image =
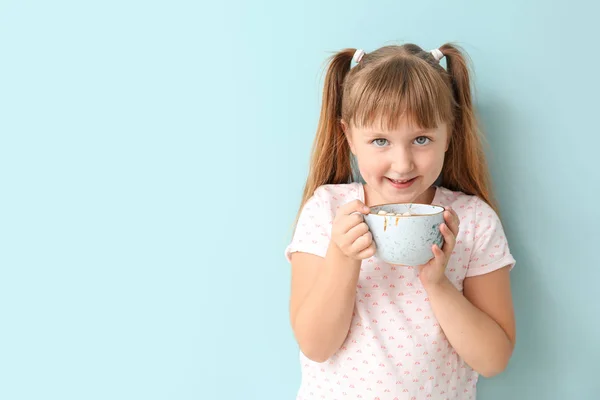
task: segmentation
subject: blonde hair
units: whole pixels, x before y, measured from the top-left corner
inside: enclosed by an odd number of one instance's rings
[[[300,210],[318,187],[325,184],[340,184],[353,182],[350,148],[340,122],[362,127],[380,123],[383,129],[394,129],[404,117],[421,128],[435,128],[441,122],[447,123],[450,128],[450,141],[443,165],[440,185],[449,189],[480,197],[498,212],[491,190],[489,173],[473,107],[468,67],[464,53],[455,45],[445,44],[438,49],[445,55],[447,69],[443,68],[432,54],[413,44],[384,46],[364,56],[352,70],[351,65],[356,49],[344,49],[331,57],[325,79],[320,117],[312,151],[309,173],[304,189]]]

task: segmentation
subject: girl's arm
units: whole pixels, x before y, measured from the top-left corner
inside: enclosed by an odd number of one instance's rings
[[[362,215],[371,211],[361,201],[355,200],[340,207],[333,222],[331,238],[324,258],[309,253],[297,252],[292,255],[292,281],[290,307],[290,317],[293,330],[302,352],[313,361],[324,362],[340,348],[348,334],[352,318],[356,293],[356,287],[360,272],[361,260],[371,257],[376,251],[371,235]]]
[[[495,233],[495,236],[483,233],[477,250],[478,254],[470,268],[478,268],[477,259],[483,257],[490,259],[494,257],[503,257],[496,261],[506,260],[509,264],[492,272],[464,278],[462,293],[450,282],[444,271],[455,247],[460,222],[457,214],[449,208],[444,212],[445,223],[439,227],[445,241],[443,249],[433,244],[434,258],[420,268],[420,278],[428,294],[432,309],[441,327],[452,346],[468,365],[483,376],[490,377],[504,371],[513,352],[515,340],[515,322],[509,276],[511,263],[514,259],[506,255],[507,249],[503,246],[504,240],[499,224],[494,225],[493,213],[490,208],[484,210],[482,203],[479,215],[488,220],[477,225],[481,230]],[[484,250],[491,247],[494,249],[491,253]]]
[[[485,377],[490,377],[500,373],[505,369],[513,352],[515,341],[515,322],[510,285],[509,268],[506,267],[487,274],[465,278],[464,282],[463,295],[449,280],[445,279],[426,288],[433,311],[449,341],[456,351],[470,367]]]
[[[351,322],[355,299],[357,282],[360,270],[360,261],[350,259],[343,255],[333,243],[329,247],[325,258],[306,253],[294,253],[292,257],[292,280],[290,309],[291,325],[300,348],[304,355],[315,362],[324,362],[341,347],[348,333]]]

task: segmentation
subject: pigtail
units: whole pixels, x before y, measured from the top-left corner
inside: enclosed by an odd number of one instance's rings
[[[498,213],[497,205],[491,190],[489,171],[473,107],[468,65],[464,55],[455,45],[446,44],[438,48],[446,58],[447,72],[450,78],[455,105],[453,128],[449,145],[444,164],[442,175],[442,185],[452,190],[458,190],[471,195],[476,195],[486,202]]]
[[[350,149],[341,126],[342,93],[344,80],[350,70],[353,57],[356,49],[345,49],[331,57],[325,79],[320,116],[315,139],[313,145],[308,178],[304,190],[300,210],[319,186],[326,184],[340,184],[352,182],[352,175]]]

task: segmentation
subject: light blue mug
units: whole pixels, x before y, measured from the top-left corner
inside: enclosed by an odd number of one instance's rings
[[[364,216],[376,246],[376,256],[389,264],[399,265],[416,266],[424,264],[434,257],[431,245],[436,244],[441,248],[443,244],[443,237],[438,226],[445,221],[443,215],[444,210],[442,206],[410,203],[412,204],[384,204],[371,207],[371,212]]]

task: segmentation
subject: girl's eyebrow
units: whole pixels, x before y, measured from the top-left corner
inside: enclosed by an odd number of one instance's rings
[[[434,132],[436,128],[431,128],[427,129],[420,129],[416,131],[412,132],[409,133],[410,136],[417,135],[430,134]],[[382,132],[378,131],[364,131],[364,134],[370,136],[387,136],[389,133]]]
[[[370,136],[382,136],[386,135],[386,133],[377,131],[364,131],[364,134]]]

